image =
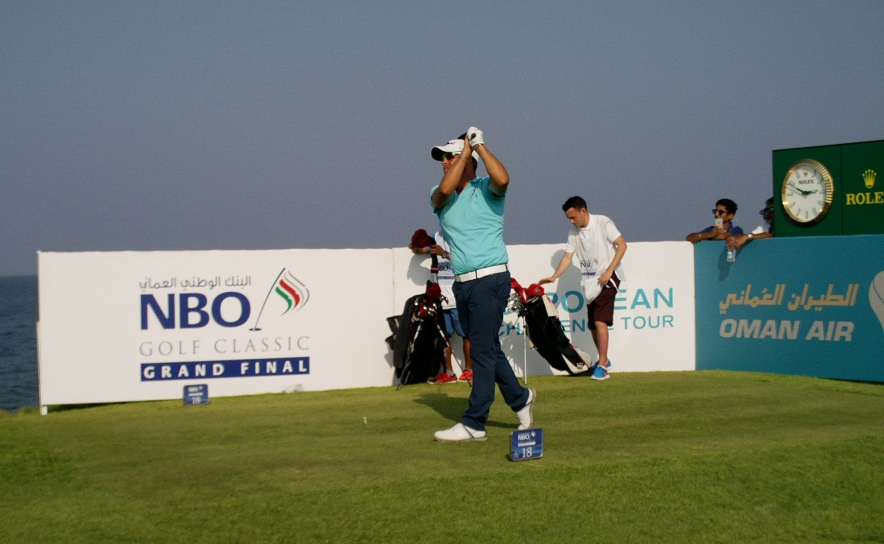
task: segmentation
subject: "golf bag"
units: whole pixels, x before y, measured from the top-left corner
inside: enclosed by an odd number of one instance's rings
[[[396,376],[399,380],[399,386],[416,383],[423,383],[437,375],[445,360],[444,350],[448,343],[444,327],[444,320],[441,303],[442,294],[437,283],[428,282],[426,292],[409,298],[406,302],[402,315],[387,318],[387,322],[393,334],[385,340],[393,351],[393,357]]]
[[[515,292],[512,306],[524,320],[528,336],[532,343],[532,347],[555,369],[574,375],[584,374],[591,370],[590,356],[573,346],[565,334],[556,309],[540,285],[534,284],[525,289],[520,286],[516,280],[512,279],[512,287]]]

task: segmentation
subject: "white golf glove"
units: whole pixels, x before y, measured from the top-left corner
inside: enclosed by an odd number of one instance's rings
[[[482,131],[476,127],[470,127],[467,132],[469,140],[470,146],[474,148],[481,144],[484,145],[484,135]]]

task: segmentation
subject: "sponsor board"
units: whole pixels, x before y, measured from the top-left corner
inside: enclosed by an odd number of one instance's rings
[[[694,319],[693,252],[689,242],[627,242],[628,248],[623,260],[624,278],[615,301],[614,321],[610,329],[609,356],[612,362],[612,371],[644,371],[691,370],[695,369]],[[564,330],[576,347],[592,356],[595,361],[597,354],[587,319],[587,309],[580,281],[580,271],[575,264],[553,284],[544,286],[549,297],[557,307]],[[508,246],[514,276],[524,287],[551,275],[564,254],[564,243],[539,246]],[[529,345],[527,349],[523,325],[516,315],[508,314],[500,331],[501,342],[517,369],[527,368],[527,374],[558,374]]]
[[[697,289],[697,369],[748,370],[855,380],[884,381],[884,235],[859,235],[855,236],[780,238],[753,241],[740,250],[734,263],[726,262],[723,243],[707,242],[697,244],[695,257]]]
[[[389,311],[392,292],[390,250],[296,250],[260,251],[48,253],[39,253],[40,322],[39,355],[41,405],[177,398],[186,380],[211,380],[214,396],[278,392],[297,386],[303,391],[392,384],[392,371],[383,339],[387,332],[382,316]],[[366,270],[382,271],[377,275],[357,273]]]
[[[623,263],[626,279],[622,282],[617,296],[609,349],[614,371],[694,370],[695,366],[693,251],[690,242],[628,242],[628,248]],[[556,283],[544,286],[558,310],[563,327],[575,346],[597,358],[587,319],[587,310],[580,282],[580,272],[575,263]],[[507,245],[510,274],[525,287],[552,274],[563,255],[567,228],[562,229],[562,244]],[[503,349],[520,376],[559,374],[531,346],[524,333],[522,321],[513,313],[506,313],[499,334]],[[395,250],[394,273],[396,277],[395,304],[399,311],[407,298],[422,291],[429,274],[429,259],[424,256],[416,256],[407,250]],[[455,336],[452,341],[455,360],[461,357],[461,341]]]
[[[392,354],[384,340],[390,333],[385,318],[400,313],[407,298],[423,290],[429,275],[429,259],[413,255],[406,247],[398,249],[39,253],[39,361],[41,405],[96,403],[180,398],[181,387],[199,383],[211,383],[213,397],[291,391],[303,391],[391,385],[395,383]],[[624,262],[627,276],[618,295],[611,341],[611,355],[616,371],[686,370],[694,368],[693,252],[688,242],[630,243]],[[577,268],[573,267],[548,291],[575,346],[594,355]],[[562,253],[562,245],[508,246],[512,275],[525,285],[551,274]],[[554,370],[528,346],[517,317],[509,313],[499,333],[503,349],[521,375],[551,374]],[[453,339],[455,362],[462,357],[460,338]]]

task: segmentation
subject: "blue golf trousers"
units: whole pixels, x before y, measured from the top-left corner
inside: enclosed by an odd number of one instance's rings
[[[467,282],[456,282],[453,287],[461,325],[470,342],[473,365],[473,385],[468,408],[462,417],[462,423],[472,429],[484,431],[495,394],[494,387],[496,382],[507,405],[516,412],[527,404],[529,393],[519,382],[501,347],[499,333],[511,288],[510,272],[502,272]]]

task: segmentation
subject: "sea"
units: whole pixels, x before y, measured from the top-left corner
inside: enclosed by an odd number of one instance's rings
[[[0,410],[7,412],[14,412],[27,407],[36,407],[39,403],[36,325],[38,317],[38,276],[0,276]]]

